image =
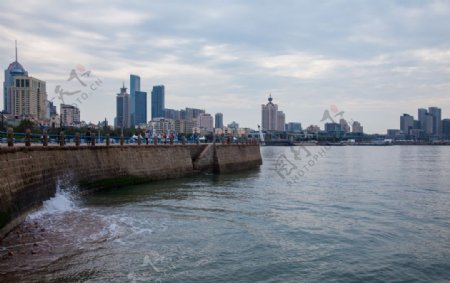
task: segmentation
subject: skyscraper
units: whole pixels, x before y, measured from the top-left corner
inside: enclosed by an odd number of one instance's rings
[[[283,111],[279,111],[278,109],[278,105],[272,103],[273,98],[272,98],[270,94],[268,100],[269,101],[266,105],[262,104],[262,130],[266,130],[285,131],[285,115]]]
[[[216,113],[215,116],[215,128],[219,128],[222,129],[223,127],[223,114],[221,113]]]
[[[154,86],[151,95],[151,106],[152,114],[151,112],[152,120],[155,118],[160,118],[164,117],[165,101],[165,89],[164,85],[157,85],[159,86]]]
[[[279,131],[285,131],[285,115],[283,111],[277,111],[277,119],[276,126],[277,124],[276,130]]]
[[[198,118],[200,115],[205,113],[205,110],[201,109],[194,108],[190,108],[186,107],[185,109],[186,113],[186,115],[185,119],[190,120]]]
[[[363,133],[363,127],[358,121],[354,121],[352,125],[352,133]]]
[[[208,132],[212,132],[213,130],[213,117],[209,114],[201,114],[199,117],[199,127],[202,128],[206,129]]]
[[[18,61],[17,48],[17,42],[16,40],[15,53],[15,61],[11,63],[5,71],[5,79],[3,85],[3,98],[4,112],[12,114],[14,111],[14,96],[12,90],[13,85],[14,87],[14,77],[18,76],[22,76],[27,77],[28,73],[22,66]]]
[[[428,112],[427,109],[421,108],[419,108],[418,111],[418,120],[420,125],[420,129],[426,130],[425,129],[426,123],[426,116]]]
[[[72,105],[61,104],[60,106],[61,124],[62,127],[71,127],[75,125],[80,123],[80,109]]]
[[[47,118],[47,101],[46,84],[45,82],[29,76],[13,76],[13,86],[9,88],[12,99],[12,105],[11,114],[25,118],[31,118],[39,120],[43,120]]]
[[[439,135],[442,133],[441,124],[441,109],[437,107],[429,107],[429,113],[433,118],[433,135]]]
[[[450,119],[443,119],[442,122],[442,135],[446,137],[450,137]]]
[[[409,134],[410,132],[410,130],[412,130],[414,126],[414,117],[408,114],[403,114],[403,116],[400,116],[400,130],[405,134]]]
[[[145,92],[139,91],[135,91],[135,106],[134,123],[135,124],[131,126],[135,126],[141,124],[147,123],[147,93]]]
[[[140,77],[136,75],[130,74],[130,121],[132,128],[136,124],[135,120],[137,103],[136,102],[136,92],[141,90],[140,87]]]
[[[268,99],[268,103],[266,105],[262,104],[262,130],[277,130],[277,125],[278,105],[272,103],[273,99],[270,94]]]
[[[120,93],[117,94],[116,101],[116,110],[115,127],[118,128],[130,128],[130,96],[127,92],[127,88],[123,85],[124,86],[120,89]]]

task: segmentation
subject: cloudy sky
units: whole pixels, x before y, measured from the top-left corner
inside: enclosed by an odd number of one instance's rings
[[[305,127],[311,124],[323,126],[321,120],[324,110],[334,106],[345,112],[344,119],[360,121],[368,133],[385,133],[386,128],[399,128],[399,116],[403,113],[417,114],[417,107],[439,106],[443,111],[443,117],[450,118],[450,1],[339,1],[181,1],[19,1],[1,0],[0,5],[0,40],[1,66],[5,69],[14,59],[14,40],[18,40],[19,61],[32,76],[47,81],[48,97],[59,105],[60,101],[54,89],[58,84],[68,91],[85,90],[76,80],[67,81],[72,69],[92,71],[90,79],[100,78],[103,83],[94,91],[90,91],[87,98],[78,95],[66,96],[66,103],[78,100],[83,120],[95,122],[107,118],[112,122],[115,115],[115,96],[124,81],[128,86],[130,73],[140,75],[143,90],[150,94],[153,85],[162,84],[166,85],[166,108],[199,107],[210,113],[223,112],[225,123],[235,120],[245,127],[256,128],[260,121],[261,104],[265,103],[270,92],[281,110],[285,112],[287,121],[299,121]]]

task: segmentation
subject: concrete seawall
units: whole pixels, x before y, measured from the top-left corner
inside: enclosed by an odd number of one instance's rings
[[[262,164],[259,145],[224,145],[202,144],[200,145],[176,145],[105,147],[106,146],[88,147],[24,147],[0,148],[0,239],[15,226],[23,220],[27,212],[41,205],[46,200],[55,195],[58,180],[64,180],[76,184],[80,184],[80,190],[87,189],[98,189],[104,187],[111,187],[157,180],[174,178],[192,175],[197,172],[209,172],[222,173],[253,168]]]

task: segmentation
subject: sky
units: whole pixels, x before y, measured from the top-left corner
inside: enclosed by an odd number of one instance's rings
[[[442,118],[450,118],[450,1],[336,0],[312,1],[232,1],[169,1],[83,1],[18,1],[1,0],[0,5],[0,43],[1,65],[5,70],[14,59],[14,40],[18,41],[18,60],[31,76],[46,81],[48,98],[58,105],[62,102],[55,89],[58,85],[66,91],[86,93],[62,96],[66,103],[75,103],[80,107],[82,120],[95,123],[106,118],[112,123],[115,116],[115,97],[123,83],[129,88],[129,74],[138,74],[141,78],[141,90],[148,92],[148,117],[150,118],[150,94],[153,85],[166,85],[166,108],[181,109],[187,107],[201,108],[212,114],[223,112],[225,124],[236,120],[241,126],[256,129],[261,122],[261,106],[271,94],[279,109],[285,112],[287,122],[301,122],[304,128],[312,124],[323,128],[322,116],[325,110],[344,111],[343,117],[347,120],[360,121],[366,133],[385,133],[388,128],[399,128],[399,116],[406,112],[417,117],[417,108],[435,106],[442,108]],[[68,81],[73,69],[86,75],[80,78],[88,87],[83,86],[75,79]],[[90,84],[99,80],[94,90],[89,89]]]

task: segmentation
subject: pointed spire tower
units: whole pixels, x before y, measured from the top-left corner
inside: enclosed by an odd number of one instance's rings
[[[17,45],[17,40],[15,40],[15,62],[18,62],[18,58]]]

